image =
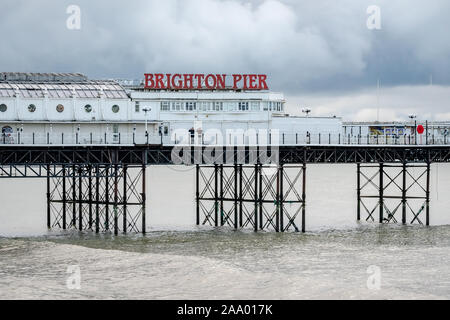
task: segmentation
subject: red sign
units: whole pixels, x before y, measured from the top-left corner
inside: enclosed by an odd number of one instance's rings
[[[267,82],[267,75],[247,74],[234,74],[229,77],[225,74],[145,74],[145,88],[150,89],[162,89],[185,90],[199,90],[204,89],[213,90],[217,89],[250,90],[268,90]]]
[[[423,125],[418,125],[417,128],[417,133],[419,134],[423,134],[424,133],[424,129]]]

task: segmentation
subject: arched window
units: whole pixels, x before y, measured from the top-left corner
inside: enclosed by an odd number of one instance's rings
[[[7,107],[6,104],[1,104],[0,107],[0,112],[6,112],[7,111]]]
[[[2,133],[5,134],[12,134],[13,132],[13,131],[12,127],[8,126],[4,126],[2,129]]]

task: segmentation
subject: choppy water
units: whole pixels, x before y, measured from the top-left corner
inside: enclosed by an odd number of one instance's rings
[[[450,201],[444,196],[450,185],[450,170],[444,167],[435,168],[432,183],[434,190],[432,194],[432,227],[355,223],[354,168],[349,166],[331,167],[312,166],[308,172],[308,204],[307,219],[309,232],[305,235],[292,233],[280,234],[265,232],[256,234],[250,231],[234,231],[228,228],[213,229],[192,227],[194,216],[192,192],[192,172],[175,172],[166,168],[159,168],[150,172],[150,182],[164,178],[165,184],[153,183],[150,189],[149,234],[144,237],[140,235],[118,236],[71,232],[45,231],[45,199],[42,181],[0,181],[2,208],[0,212],[0,286],[0,297],[16,299],[30,298],[35,299],[63,298],[104,299],[118,298],[133,299],[275,299],[331,298],[344,299],[376,298],[389,299],[450,299],[450,212]],[[67,270],[69,266],[79,266],[81,275],[81,289],[69,289],[65,283],[71,275]],[[367,282],[371,265],[380,269],[381,289],[369,289]],[[175,181],[180,186],[176,202],[168,192]],[[20,195],[23,190],[27,190],[27,196]]]

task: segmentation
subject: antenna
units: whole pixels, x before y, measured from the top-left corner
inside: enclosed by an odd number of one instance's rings
[[[380,118],[379,120],[380,112],[380,104],[379,106],[380,98],[379,94],[380,92],[380,81],[378,77],[377,82],[377,122],[379,122]]]

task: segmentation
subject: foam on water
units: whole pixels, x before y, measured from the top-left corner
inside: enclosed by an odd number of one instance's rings
[[[219,230],[188,232],[154,232],[145,237],[118,237],[71,233],[60,236],[14,239],[0,239],[0,292],[2,297],[17,299],[27,298],[122,299],[312,299],[415,299],[422,298],[441,299],[450,297],[450,273],[448,269],[450,248],[450,227],[435,227],[431,230],[409,227],[372,226],[354,230],[311,233],[306,235],[234,232],[230,230]],[[66,286],[68,265],[78,265],[81,270],[81,290],[69,290]],[[381,290],[370,290],[367,286],[367,267],[377,265],[381,271]]]

